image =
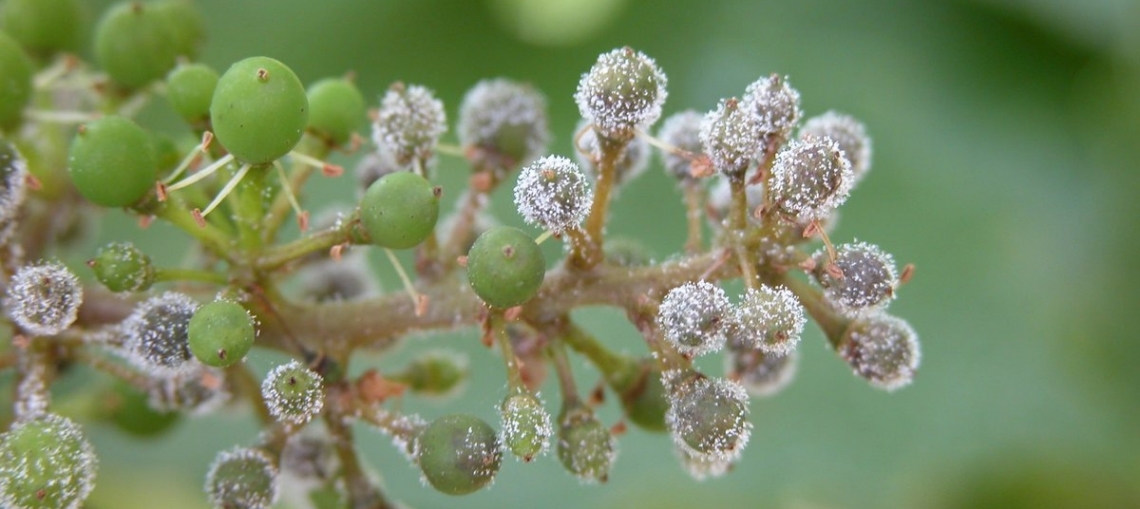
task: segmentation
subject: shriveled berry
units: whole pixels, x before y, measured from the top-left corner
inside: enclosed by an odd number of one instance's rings
[[[610,431],[593,413],[588,407],[579,405],[565,410],[559,418],[557,452],[562,465],[571,473],[585,483],[605,482],[617,454],[616,441]]]
[[[628,183],[641,175],[648,166],[650,155],[650,149],[647,139],[641,135],[630,140],[625,146],[621,154],[614,163],[614,175],[619,186]],[[575,159],[589,179],[595,181],[599,178],[595,167],[602,157],[602,148],[599,144],[596,132],[592,130],[586,130],[577,140],[577,144],[574,151]],[[581,131],[588,123],[584,118],[579,123],[575,132]]]
[[[480,236],[471,247],[467,259],[467,271],[468,279],[475,293],[489,306],[497,308],[508,308],[520,305],[531,299],[542,285],[547,264],[541,250],[531,237],[519,229],[506,226],[498,226],[489,229]]]
[[[438,396],[443,396],[453,393],[467,377],[466,360],[455,353],[442,351],[433,351],[424,354],[414,359],[400,372],[388,378],[407,385],[408,389],[419,394]]]
[[[0,12],[0,29],[8,34],[30,52],[40,56],[47,57],[59,51],[73,51],[78,49],[84,16],[80,0],[7,0]]]
[[[39,418],[18,422],[8,431],[0,435],[0,506],[9,509],[69,509],[81,506],[94,486],[97,462],[94,450],[77,424],[66,418],[55,414],[45,414]]]
[[[70,145],[68,170],[72,181],[78,191],[87,199],[96,204],[108,207],[125,207],[140,201],[153,186],[156,178],[157,157],[149,134],[132,121],[123,117],[110,115],[82,125]]]
[[[277,499],[279,490],[278,483],[278,469],[272,457],[265,451],[255,448],[237,448],[219,453],[210,467],[206,478],[205,491],[210,501],[217,509],[268,509]]]
[[[123,323],[124,346],[131,354],[131,358],[142,367],[158,375],[168,376],[184,371],[191,367],[190,361],[192,355],[189,349],[188,336],[189,323],[198,307],[198,303],[186,294],[175,292],[166,292],[141,302]]]
[[[666,144],[691,154],[698,154],[703,151],[699,135],[701,124],[704,119],[704,115],[694,110],[684,110],[666,118],[656,136]],[[661,149],[663,164],[666,174],[680,181],[693,181],[690,158],[672,151]]]
[[[461,103],[457,130],[460,142],[463,146],[476,147],[502,159],[501,163],[511,166],[528,163],[545,151],[549,137],[545,97],[533,87],[502,78],[481,81],[468,91]]]
[[[327,78],[310,85],[307,93],[310,109],[308,129],[333,145],[340,146],[346,144],[363,123],[365,116],[365,101],[359,90],[352,81],[342,78]]]
[[[149,404],[149,395],[124,382],[118,381],[107,392],[103,408],[108,412],[107,416],[116,428],[132,436],[146,438],[158,436],[169,430],[180,421],[181,414],[173,411],[155,409]]]
[[[490,484],[501,466],[501,444],[493,428],[480,418],[466,414],[452,414],[437,419],[427,426],[420,435],[418,461],[425,480],[440,492],[451,495],[462,495],[474,492]]]
[[[659,307],[657,322],[667,340],[681,353],[694,357],[721,350],[725,342],[726,336],[734,318],[730,302],[722,289],[714,284],[703,281],[686,283],[670,290]]]
[[[790,86],[786,77],[774,74],[767,77],[762,77],[748,86],[742,101],[744,109],[748,111],[758,126],[761,136],[786,139],[798,123],[803,114],[800,108],[800,95],[798,91]]]
[[[582,117],[592,123],[602,136],[622,140],[631,138],[637,130],[646,128],[655,122],[661,114],[661,107],[666,98],[666,76],[651,58],[626,46],[600,55],[591,69],[582,76],[575,94],[575,99]]]
[[[199,361],[207,365],[217,367],[226,367],[234,364],[243,359],[253,345],[256,335],[254,320],[241,305],[233,301],[217,300],[201,306],[196,310],[187,327],[187,337],[190,350]]]
[[[0,130],[11,131],[20,125],[24,109],[31,99],[33,90],[32,76],[34,72],[33,63],[18,42],[4,32],[0,32],[0,82],[4,83],[0,90]]]
[[[361,220],[373,243],[391,249],[405,249],[417,246],[431,235],[438,219],[440,190],[419,174],[408,172],[396,172],[382,177],[370,186],[361,201]]]
[[[149,288],[155,280],[155,269],[150,258],[130,242],[113,242],[103,246],[97,250],[94,258],[88,262],[88,266],[92,269],[97,280],[113,292],[132,292],[143,291]]]
[[[700,125],[699,137],[703,151],[710,159],[715,169],[726,176],[737,179],[741,178],[761,147],[762,136],[759,125],[744,105],[734,98],[720,101],[716,110],[710,112],[705,116]]]
[[[501,405],[503,441],[508,449],[517,457],[527,462],[546,451],[553,432],[550,415],[536,396],[528,392],[516,392],[505,398]]]
[[[875,245],[863,242],[856,242],[835,246],[835,260],[830,260],[827,252],[823,249],[815,254],[816,268],[813,274],[817,282],[824,290],[824,295],[827,301],[840,312],[850,317],[862,316],[883,310],[895,296],[895,289],[898,284],[898,277],[893,257]]]
[[[57,262],[43,262],[20,267],[8,282],[4,306],[9,316],[24,330],[35,335],[55,335],[65,330],[76,320],[79,307],[83,299],[82,287],[77,277],[65,266]]]
[[[748,399],[746,391],[740,384],[729,380],[709,378],[694,372],[665,374],[672,379],[666,384],[670,391],[670,407],[666,417],[666,421],[677,447],[684,449],[694,457],[724,460],[732,460],[740,456],[750,437],[751,424],[748,420]]]
[[[161,78],[175,66],[180,47],[169,28],[169,20],[156,5],[135,1],[118,3],[107,10],[95,28],[95,60],[115,84],[127,89],[137,89]]]
[[[855,374],[868,380],[874,387],[890,391],[904,387],[912,382],[920,361],[920,349],[916,332],[905,320],[886,314],[876,314],[855,321],[848,328],[838,349],[840,354],[852,368]]]
[[[262,385],[262,394],[271,415],[279,421],[298,426],[306,424],[322,410],[324,401],[323,380],[321,376],[294,359],[293,361],[275,368],[268,374]]]
[[[289,67],[277,60],[267,57],[251,57],[234,63],[219,79],[210,105],[210,115],[217,140],[239,161],[255,165],[269,163],[285,155],[293,149],[300,140],[308,121],[309,105],[305,90],[299,79]]]
[[[798,222],[804,222],[824,219],[847,199],[853,180],[850,164],[833,140],[808,137],[802,140],[793,140],[777,155],[772,171],[772,201],[784,215]]]
[[[446,115],[442,104],[429,89],[418,85],[406,86],[402,83],[396,83],[389,88],[382,100],[373,125],[373,139],[377,147],[392,154],[400,165],[407,165],[415,159],[425,160],[429,158],[440,137],[447,129]]]
[[[210,108],[214,92],[219,80],[219,73],[207,65],[199,63],[177,65],[166,77],[166,89],[167,97],[172,107],[189,125],[203,125],[210,118]]]
[[[569,159],[559,156],[548,156],[539,159],[523,169],[514,189],[514,202],[519,212],[527,223],[555,232],[561,232],[578,226],[585,218],[593,203],[593,194],[581,169]]]
[[[795,294],[785,287],[773,287],[761,284],[760,288],[749,288],[742,297],[736,312],[737,322],[730,332],[731,342],[740,349],[753,349],[776,355],[786,355],[795,349],[798,344],[806,322],[805,310]]]
[[[790,384],[794,378],[799,355],[797,350],[784,355],[767,354],[758,350],[750,349],[730,349],[725,359],[727,377],[737,380],[751,396],[760,397],[767,397],[777,394]]]
[[[851,169],[855,183],[862,179],[871,166],[872,147],[870,138],[867,134],[865,126],[855,118],[849,115],[833,111],[829,111],[821,115],[808,119],[798,133],[801,139],[806,137],[813,136],[817,138],[828,138],[835,141],[850,163]]]

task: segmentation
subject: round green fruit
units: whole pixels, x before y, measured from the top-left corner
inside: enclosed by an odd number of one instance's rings
[[[131,292],[147,290],[155,281],[155,269],[149,257],[132,244],[128,242],[113,242],[100,248],[93,259],[88,262],[88,266],[94,271],[97,280],[113,292]]]
[[[155,5],[135,1],[120,3],[110,8],[98,23],[95,34],[95,60],[114,83],[128,90],[140,88],[163,77],[175,64],[179,54],[177,46],[169,30],[169,19]]]
[[[92,447],[77,424],[66,418],[52,413],[18,423],[0,437],[0,507],[15,509],[56,509],[79,507],[93,488],[97,461]]]
[[[71,143],[69,154],[69,173],[73,183],[82,196],[96,204],[108,207],[126,207],[140,200],[152,187],[155,181],[156,156],[151,136],[131,120],[117,116],[107,116],[83,125]]]
[[[452,414],[433,421],[422,433],[419,438],[420,446],[418,458],[421,469],[428,482],[439,491],[451,495],[463,495],[479,490],[492,482],[501,465],[501,445],[495,432],[490,425],[475,416],[463,414]]]
[[[269,163],[286,155],[297,145],[308,122],[309,104],[303,85],[289,67],[277,60],[266,57],[251,57],[233,64],[219,79],[210,106],[210,116],[215,135],[220,143],[239,161],[255,165]]]
[[[226,367],[237,363],[248,353],[254,342],[256,331],[252,317],[248,313],[241,305],[231,301],[215,301],[201,306],[194,314],[188,325],[188,340],[190,350],[199,361],[207,365],[217,367]]]
[[[205,38],[204,21],[201,14],[192,2],[188,0],[167,0],[156,2],[152,6],[165,20],[169,36],[173,42],[176,55],[192,60],[196,58],[201,44]]]
[[[308,129],[337,146],[346,144],[362,123],[365,116],[365,102],[359,90],[351,81],[341,78],[329,78],[317,82],[310,87],[307,94],[311,110],[310,111]]]
[[[440,190],[423,177],[412,172],[398,172],[386,175],[370,185],[361,201],[361,219],[374,244],[391,249],[404,249],[414,247],[424,241],[433,231],[438,218]]]
[[[72,51],[78,48],[80,35],[83,31],[83,15],[82,6],[79,0],[7,0],[0,11],[0,28],[30,51],[38,55],[47,56],[59,51]]]
[[[172,107],[188,124],[199,124],[209,119],[211,102],[219,79],[218,73],[207,65],[197,63],[180,65],[173,70],[166,78],[167,90],[167,97]]]
[[[512,227],[498,226],[487,230],[473,244],[467,256],[467,270],[469,282],[477,295],[489,306],[497,308],[508,308],[520,305],[531,299],[541,287],[545,273],[545,258],[535,241],[523,231]]]

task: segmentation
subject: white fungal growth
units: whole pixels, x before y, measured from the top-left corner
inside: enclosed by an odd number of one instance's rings
[[[814,255],[817,267],[813,274],[817,282],[824,290],[824,297],[834,308],[846,316],[856,318],[880,312],[885,309],[894,298],[898,280],[896,266],[892,256],[875,245],[864,242],[857,242],[835,246],[835,259],[831,261],[826,251],[822,249]],[[833,264],[843,276],[837,277],[829,271],[829,264]]]
[[[20,267],[9,281],[4,305],[8,314],[20,328],[31,334],[42,336],[55,335],[65,330],[76,320],[79,307],[83,299],[82,288],[77,277],[65,266],[57,262],[43,262]]]
[[[174,374],[156,378],[148,391],[148,402],[152,408],[162,412],[185,412],[190,415],[208,415],[219,409],[230,397],[230,393],[227,391],[223,371],[205,366],[195,360],[188,363],[187,368]]]
[[[166,292],[140,303],[122,324],[124,339],[124,346],[130,354],[129,359],[139,366],[157,376],[166,377],[190,371],[195,364],[190,362],[192,355],[189,349],[188,336],[189,322],[199,305],[194,299],[185,294],[177,292]]]
[[[290,437],[286,442],[281,454],[281,469],[283,473],[288,473],[302,480],[328,480],[336,473],[337,463],[332,443],[327,439],[297,434]]]
[[[324,399],[323,381],[319,374],[311,370],[296,360],[276,367],[268,374],[261,387],[263,396],[270,414],[279,421],[295,426],[302,426],[307,423],[323,409]]]
[[[562,420],[559,433],[558,450],[559,459],[570,473],[575,476],[584,484],[591,484],[605,481],[618,453],[617,442],[608,428],[588,409],[579,409],[573,411]]]
[[[725,369],[727,376],[740,382],[750,396],[757,397],[770,397],[782,391],[793,381],[797,370],[799,356],[798,351],[793,351],[785,355],[766,354],[758,350],[730,350],[729,354],[725,356]]]
[[[721,458],[714,458],[702,455],[698,456],[693,455],[689,449],[674,445],[673,449],[682,467],[697,481],[703,481],[707,479],[721,477],[729,472],[735,461]]]
[[[657,318],[657,322],[665,337],[678,351],[687,356],[694,357],[721,350],[726,340],[726,334],[730,328],[733,315],[730,303],[726,294],[719,286],[703,281],[686,283],[669,291],[659,307]]]
[[[720,101],[717,108],[704,116],[699,129],[699,137],[703,151],[708,156],[716,170],[727,176],[740,178],[761,147],[763,133],[748,109],[735,98]]]
[[[301,294],[305,299],[317,302],[332,302],[354,300],[379,294],[380,286],[364,251],[354,250],[347,253],[339,260],[321,259],[303,267],[298,274],[300,280]]]
[[[854,183],[858,183],[864,176],[871,166],[872,147],[871,138],[867,135],[865,125],[852,116],[834,111],[829,111],[823,114],[806,120],[799,132],[800,139],[810,136],[833,139],[847,158],[851,167]]]
[[[793,351],[798,344],[806,323],[806,317],[804,307],[795,294],[785,287],[774,287],[763,285],[757,288],[751,288],[746,291],[736,309],[737,327],[733,329],[732,340],[734,344],[742,349],[755,349],[771,355],[786,355]]]
[[[847,199],[853,182],[850,164],[834,140],[809,137],[799,140],[793,140],[777,155],[772,171],[772,191],[773,201],[785,215],[796,222],[804,223],[815,220],[823,220]]]
[[[585,218],[593,202],[593,194],[582,171],[575,163],[564,157],[558,156],[548,156],[539,159],[522,170],[514,190],[514,202],[520,214],[528,224],[558,233],[578,226]]]
[[[504,400],[501,410],[502,425],[501,427],[502,441],[513,453],[521,459],[529,462],[535,457],[544,454],[549,447],[550,439],[553,435],[554,431],[550,416],[540,400],[535,396],[528,393],[512,394]]]
[[[920,348],[916,331],[905,320],[886,314],[877,314],[854,322],[849,328],[844,339],[838,348],[840,354],[852,368],[855,374],[868,380],[872,386],[888,391],[892,391],[910,384],[920,363]]]
[[[651,58],[626,46],[600,55],[590,71],[583,74],[574,97],[582,117],[592,123],[603,136],[618,139],[628,139],[639,129],[643,129],[654,123],[661,116],[661,108],[667,96],[666,88],[667,80],[665,75]]]
[[[383,97],[373,125],[373,140],[379,149],[390,151],[399,165],[406,165],[414,158],[425,160],[429,158],[440,137],[447,129],[446,116],[442,102],[435,98],[433,92],[423,86],[415,85],[408,86],[398,83],[389,88]]]
[[[278,477],[278,469],[270,455],[261,449],[237,447],[228,451],[220,452],[210,467],[206,479],[205,490],[212,505],[219,508],[239,507],[243,509],[266,509],[275,503],[279,494]]]
[[[752,426],[748,419],[748,396],[746,390],[739,383],[726,379],[709,378],[694,372],[670,375],[673,381],[668,399],[670,404],[665,416],[666,424],[672,436],[675,446],[691,457],[710,462],[730,462],[739,458],[750,437]]]
[[[665,119],[657,135],[662,142],[675,148],[695,155],[703,151],[699,135],[701,126],[705,115],[692,109],[676,113]],[[670,176],[681,181],[694,180],[690,170],[691,161],[690,157],[661,148],[660,152],[665,172]]]
[[[748,86],[742,101],[744,109],[748,110],[763,137],[773,136],[786,139],[802,117],[800,106],[800,93],[789,85],[786,77],[774,74],[767,77],[762,77]]]
[[[716,213],[717,217],[722,218],[728,217],[732,201],[732,193],[730,181],[725,178],[718,178],[709,190],[708,195],[708,204]],[[748,185],[745,189],[747,203],[749,211],[747,215],[749,221],[754,222],[761,221],[751,212],[764,203],[764,185]]]
[[[641,175],[648,166],[650,155],[650,148],[647,140],[641,136],[637,136],[626,144],[621,154],[615,161],[615,168],[616,182],[619,186],[629,182]],[[578,139],[574,152],[575,158],[589,179],[595,181],[599,178],[595,167],[602,157],[602,153],[595,130],[586,130]],[[575,132],[580,132],[589,123],[584,119],[579,122]]]
[[[10,224],[16,217],[18,211],[24,200],[26,193],[28,174],[26,161],[10,143],[0,142],[0,225]]]
[[[461,103],[457,130],[460,142],[463,146],[476,146],[491,150],[512,158],[516,163],[527,164],[545,151],[549,138],[545,97],[533,87],[502,78],[481,81],[468,91]]]
[[[45,414],[37,418],[19,421],[8,431],[0,435],[0,506],[9,509],[37,509],[42,508],[77,509],[81,506],[93,488],[97,469],[97,458],[93,448],[76,423],[57,414]]]

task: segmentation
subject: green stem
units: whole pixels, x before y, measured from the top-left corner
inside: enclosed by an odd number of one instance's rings
[[[744,242],[745,233],[749,225],[748,221],[749,207],[747,200],[746,181],[741,177],[729,177],[732,199],[729,214],[730,225],[726,233],[738,260],[745,285],[750,288],[755,288],[759,283],[756,276],[756,258],[753,252],[747,248]]]
[[[238,243],[246,253],[257,253],[263,244],[261,232],[263,227],[262,220],[265,213],[265,208],[263,203],[265,188],[267,184],[267,174],[273,166],[261,166],[251,168],[233,192],[235,199],[230,201],[233,206],[233,217],[238,228]]]
[[[270,245],[275,241],[281,227],[292,208],[290,199],[281,188],[275,197],[267,212],[262,220],[262,228],[265,242]],[[301,200],[300,195],[307,181],[316,170],[313,166],[299,161],[294,161],[288,173],[288,187],[297,194],[296,199]],[[330,146],[316,138],[306,135],[294,150],[298,152],[320,160],[327,158],[330,152]]]
[[[491,332],[499,346],[503,357],[507,373],[508,388],[510,393],[525,391],[525,384],[522,376],[518,358],[515,353],[506,330],[506,321],[501,310],[492,310],[488,318]]]
[[[232,243],[231,238],[216,226],[208,223],[201,227],[182,200],[172,194],[166,201],[159,204],[152,212],[155,216],[172,224],[196,239],[213,254],[220,258],[233,261],[233,254],[231,249]]]
[[[616,374],[626,371],[636,366],[637,361],[631,358],[613,353],[592,335],[572,322],[568,321],[561,337],[564,342],[577,352],[585,356],[609,379]]]
[[[562,396],[564,409],[573,406],[581,401],[573,376],[570,366],[569,360],[563,343],[559,338],[554,338],[548,345],[549,354],[557,375]]]
[[[343,409],[333,405],[324,415],[327,428],[339,460],[349,507],[351,509],[385,509],[392,506],[378,489],[370,480],[362,468],[355,450],[352,429],[348,426],[346,416]],[[346,388],[330,388],[328,399],[334,401],[345,392]]]
[[[260,384],[247,367],[243,364],[239,363],[226,368],[226,372],[229,378],[234,381],[238,391],[247,398],[252,406],[255,413],[262,424],[268,426],[275,424],[276,420],[272,417],[262,394]]]
[[[601,262],[603,235],[608,213],[608,208],[613,190],[616,186],[616,161],[625,150],[628,140],[615,140],[609,139],[595,132],[595,136],[601,151],[601,156],[597,169],[598,177],[593,201],[589,215],[586,220],[584,230],[586,235],[585,244],[573,243],[569,260],[570,265],[582,269],[589,269]]]
[[[792,277],[788,274],[784,274],[778,277],[778,282],[791,290],[797,297],[814,320],[824,332],[833,348],[838,348],[851,321],[838,313],[826,303],[820,290],[799,279]]]
[[[358,243],[363,239],[353,234],[353,230],[359,221],[355,214],[352,218],[343,220],[337,227],[302,237],[285,244],[271,247],[262,254],[255,264],[258,269],[265,271],[272,271],[312,253],[329,250],[334,246],[351,242]]]

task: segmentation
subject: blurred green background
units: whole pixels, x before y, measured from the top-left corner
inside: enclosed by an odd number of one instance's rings
[[[621,439],[621,453],[607,485],[581,487],[550,455],[530,466],[507,460],[494,488],[463,498],[449,498],[421,485],[417,473],[377,433],[358,429],[363,456],[384,478],[389,494],[413,507],[771,507],[775,508],[1140,507],[1140,336],[1132,327],[1138,276],[1140,163],[1140,5],[1134,0],[805,0],[788,2],[663,0],[200,0],[211,38],[202,59],[220,70],[239,58],[263,53],[289,63],[305,83],[354,70],[361,88],[372,100],[396,79],[433,87],[454,119],[463,92],[481,78],[504,76],[533,83],[548,95],[555,153],[567,154],[578,113],[571,97],[579,79],[599,53],[627,44],[654,57],[670,78],[666,114],[690,107],[706,112],[722,97],[741,95],[747,83],[772,72],[789,75],[809,116],[835,108],[863,119],[874,139],[873,171],[848,201],[833,239],[874,241],[919,270],[891,309],[911,322],[921,335],[924,362],[914,386],[888,395],[855,378],[813,329],[804,343],[798,379],[785,393],[752,403],[753,438],[737,469],[723,479],[695,482],[675,463],[667,437],[634,430]],[[90,432],[103,461],[91,508],[205,508],[200,488],[206,467],[218,450],[254,441],[256,431],[249,413],[237,411],[190,421],[164,440],[138,443],[99,426]],[[446,346],[469,354],[474,374],[462,398],[443,402],[409,400],[404,407],[430,418],[461,409],[493,421],[503,385],[501,363],[469,331],[414,340],[391,355],[366,357],[353,369],[392,366],[424,349]],[[642,237],[662,259],[680,248],[685,234],[678,194],[656,164],[621,194],[609,231]],[[639,353],[643,347],[633,328],[611,309],[582,312],[586,326],[620,349]],[[180,256],[162,229],[139,232],[127,218],[112,214],[91,244],[128,235],[149,251]],[[354,200],[352,178],[317,182],[308,203]],[[439,173],[446,190],[457,195],[466,173],[460,161],[444,159]],[[277,357],[255,351],[249,363],[262,373]],[[520,224],[505,198],[494,207],[505,223]],[[598,375],[578,364],[579,383],[588,388]],[[557,408],[554,385],[547,385],[548,405]],[[603,413],[609,423],[618,419],[612,403]],[[92,1],[96,13],[111,2]]]

